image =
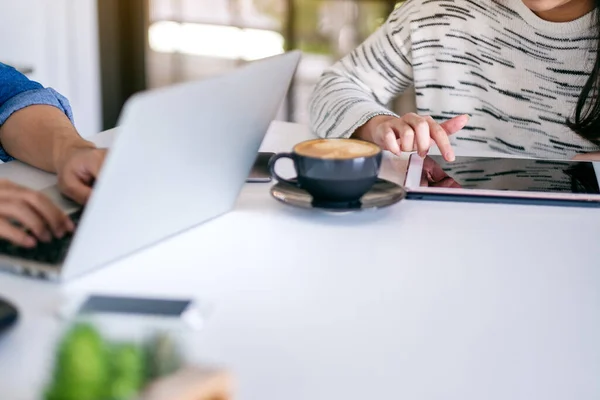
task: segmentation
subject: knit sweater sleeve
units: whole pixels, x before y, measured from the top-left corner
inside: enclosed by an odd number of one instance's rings
[[[376,115],[396,115],[386,107],[391,100],[402,93],[413,84],[413,74],[411,48],[411,18],[418,5],[418,0],[409,0],[393,12],[383,25],[355,50],[324,71],[318,82],[309,102],[310,126],[313,132],[322,137],[333,138],[350,137],[354,131]]]

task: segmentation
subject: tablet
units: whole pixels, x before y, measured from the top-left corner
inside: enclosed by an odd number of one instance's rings
[[[456,157],[455,162],[447,162],[440,156],[433,155],[422,158],[415,153],[410,157],[405,184],[408,199],[491,202],[531,204],[549,204],[600,207],[600,162],[561,161],[511,158],[469,157]]]

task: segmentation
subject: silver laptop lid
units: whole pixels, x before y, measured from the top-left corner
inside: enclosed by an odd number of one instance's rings
[[[232,208],[256,158],[257,152],[271,122],[276,116],[288,90],[301,55],[298,51],[258,61],[215,78],[144,92],[131,98],[124,107],[116,139],[109,153],[84,214],[64,265],[61,279],[68,279],[91,270],[225,213]]]

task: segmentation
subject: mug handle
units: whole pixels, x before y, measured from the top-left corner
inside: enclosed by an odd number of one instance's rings
[[[278,160],[284,158],[288,158],[294,161],[294,155],[291,153],[278,153],[271,157],[269,161],[269,169],[271,174],[274,178],[280,182],[289,184],[293,186],[298,186],[297,182],[284,178],[278,175],[275,170],[275,167]]]

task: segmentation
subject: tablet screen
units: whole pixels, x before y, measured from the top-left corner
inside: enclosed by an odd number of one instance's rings
[[[454,162],[447,162],[440,156],[427,156],[423,162],[423,170],[421,176],[421,187],[460,188],[467,189],[567,193],[600,194],[600,190],[597,173],[592,162],[580,162],[499,158],[457,157]]]

